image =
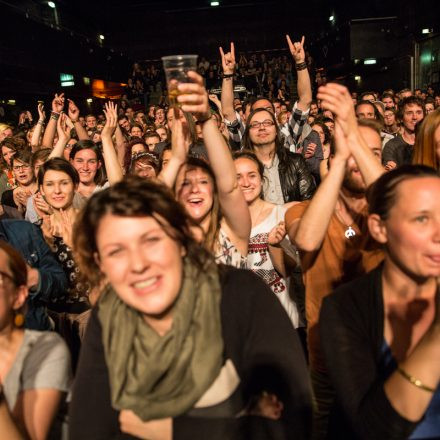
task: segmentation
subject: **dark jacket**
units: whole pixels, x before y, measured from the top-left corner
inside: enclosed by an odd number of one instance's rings
[[[394,138],[388,141],[383,149],[382,154],[382,161],[383,165],[386,165],[388,161],[392,161],[396,163],[397,167],[406,164],[410,164],[412,160],[413,152],[413,146],[404,141],[404,140],[400,134]]]
[[[46,307],[51,298],[65,291],[67,285],[67,281],[63,270],[54,258],[48,246],[44,240],[39,228],[29,222],[22,220],[5,219],[0,221],[0,239],[6,241],[20,253],[31,267],[38,269],[39,273],[39,284],[30,290],[27,302],[27,312],[25,322],[26,328],[40,330],[46,330],[50,328]]]
[[[278,168],[281,186],[285,203],[296,201],[303,201],[311,198],[315,192],[316,186],[314,179],[311,174],[305,160],[301,154],[291,152],[282,146],[277,149],[277,154],[280,163]]]
[[[384,380],[378,372],[382,357],[382,350],[384,339],[384,309],[382,293],[382,264],[380,266],[362,277],[341,286],[323,300],[320,316],[320,337],[332,383],[336,393],[336,405],[330,420],[329,439],[381,439],[394,440],[407,439],[418,424],[404,419],[392,406],[386,396],[384,389]]]

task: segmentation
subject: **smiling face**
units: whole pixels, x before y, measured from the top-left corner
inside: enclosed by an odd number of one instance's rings
[[[156,129],[156,132],[159,134],[161,142],[165,142],[167,138],[167,130],[165,128],[161,127]]]
[[[412,277],[421,278],[436,277],[440,276],[440,204],[438,196],[440,192],[440,177],[423,177],[410,179],[400,183],[397,189],[395,205],[390,209],[388,218],[384,222],[386,234],[384,240],[390,258],[400,270]]]
[[[243,157],[235,160],[234,163],[236,168],[237,176],[237,180],[240,187],[247,203],[250,204],[255,200],[259,198],[262,191],[262,180],[257,164],[253,160]]]
[[[270,144],[275,142],[276,136],[276,127],[273,121],[273,118],[270,112],[266,111],[261,111],[254,114],[250,121],[248,121],[249,127],[249,135],[253,145],[257,147]]]
[[[73,201],[75,188],[71,178],[69,175],[62,171],[48,170],[44,175],[43,183],[40,188],[40,190],[48,204],[55,209],[66,209],[71,206]]]
[[[9,148],[6,146],[2,146],[1,151],[3,158],[8,165],[11,165],[11,160],[15,152],[14,150]]]
[[[193,168],[188,170],[185,166],[179,173],[176,182],[176,189],[177,199],[184,207],[190,217],[198,223],[200,223],[209,216],[211,210],[213,205],[213,197],[214,185],[211,177],[201,168]]]
[[[405,128],[410,132],[414,132],[416,124],[424,118],[423,108],[416,104],[409,104],[404,107],[402,121]]]
[[[154,217],[122,217],[107,213],[101,220],[96,235],[99,267],[122,301],[131,307],[143,313],[147,322],[151,319],[165,321],[170,320],[172,308],[178,296],[181,287],[183,266],[182,259],[184,251],[180,244],[169,236]]]
[[[96,153],[91,149],[83,149],[85,150],[80,150],[76,153],[74,158],[71,162],[74,167],[77,171],[79,175],[81,183],[87,185],[93,182],[97,172],[101,165],[97,158]]]
[[[130,134],[132,138],[137,137],[141,138],[142,136],[142,131],[139,127],[135,126],[134,125],[131,129]]]

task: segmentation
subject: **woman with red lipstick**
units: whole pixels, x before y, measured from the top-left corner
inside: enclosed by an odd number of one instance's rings
[[[384,246],[385,259],[383,264],[363,277],[342,286],[324,299],[320,317],[321,339],[338,404],[331,419],[329,438],[378,439],[417,439],[440,438],[440,201],[440,178],[434,169],[424,166],[404,165],[383,175],[372,185],[367,194],[369,210],[368,224],[371,236]]]
[[[108,283],[92,312],[82,350],[74,386],[69,419],[71,440],[107,439],[120,437],[165,440],[176,438],[223,440],[310,438],[311,404],[309,383],[304,358],[295,331],[280,304],[262,280],[250,271],[215,265],[213,256],[195,240],[191,228],[193,222],[168,188],[158,183],[133,176],[93,196],[79,216],[74,233],[74,246],[81,271],[93,285]]]

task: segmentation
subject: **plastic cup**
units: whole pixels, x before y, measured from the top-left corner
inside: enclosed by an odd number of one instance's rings
[[[174,55],[162,57],[163,65],[166,77],[169,101],[171,105],[177,104],[177,97],[180,93],[177,88],[178,84],[190,82],[190,80],[187,74],[190,71],[196,71],[197,67],[197,55]]]

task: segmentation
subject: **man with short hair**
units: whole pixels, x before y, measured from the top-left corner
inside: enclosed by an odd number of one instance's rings
[[[90,114],[86,116],[85,120],[86,124],[86,128],[88,131],[93,129],[96,128],[97,122],[97,120],[95,116],[91,114]]]
[[[367,100],[362,100],[356,105],[355,109],[355,113],[357,118],[360,119],[376,119],[376,112],[374,104],[371,101]]]
[[[130,133],[131,125],[127,117],[128,116],[122,115],[118,117],[118,123],[119,125],[124,131],[127,135]]]
[[[395,107],[394,96],[388,93],[384,93],[381,100],[385,106],[385,109],[394,109]]]
[[[382,159],[383,164],[387,170],[390,170],[404,164],[411,163],[415,141],[415,135],[416,125],[423,120],[425,113],[424,104],[422,100],[414,96],[409,96],[401,101],[399,107],[400,117],[402,124],[400,131],[397,136],[387,142],[383,150]]]
[[[329,172],[318,188],[312,199],[295,205],[288,210],[285,217],[287,233],[300,252],[301,264],[306,292],[306,314],[308,326],[308,342],[312,384],[316,401],[315,434],[314,438],[321,439],[326,438],[328,420],[334,397],[320,344],[318,329],[320,311],[323,298],[331,293],[335,287],[372,269],[381,259],[380,249],[372,247],[369,239],[366,219],[368,214],[365,192],[367,187],[379,177],[383,172],[380,162],[381,150],[381,139],[377,128],[370,126],[375,122],[368,120],[356,120],[352,99],[347,89],[341,85],[331,83],[319,88],[318,96],[322,101],[323,108],[329,108],[336,115],[335,142],[331,151]]]

